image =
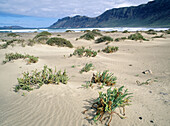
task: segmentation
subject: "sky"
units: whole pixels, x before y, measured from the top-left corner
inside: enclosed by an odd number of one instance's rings
[[[71,16],[79,15],[91,17],[95,17],[100,15],[101,14],[105,11],[114,8],[125,7],[132,6],[136,6],[138,5],[147,3],[149,1],[153,1],[151,0],[0,0],[0,26],[6,26],[17,25],[25,27],[47,27],[51,25],[57,21],[57,20],[67,16]]]

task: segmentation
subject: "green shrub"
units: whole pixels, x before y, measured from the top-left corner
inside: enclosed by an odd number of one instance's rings
[[[15,42],[22,43],[26,40],[20,39],[11,39],[13,40],[6,41],[6,43],[1,45],[0,48],[3,49],[7,48],[8,46]]]
[[[87,81],[86,84],[83,84],[82,87],[87,88],[91,87],[92,89],[93,87],[93,86],[91,82],[89,81]]]
[[[99,38],[94,42],[99,43],[108,41],[110,41],[108,42],[113,41],[113,40],[114,39],[109,36],[103,36]]]
[[[152,29],[149,30],[144,33],[155,35],[157,34],[156,31],[155,31]]]
[[[27,63],[30,64],[30,63],[34,63],[38,62],[38,57],[31,56],[27,54],[25,55],[17,53],[7,53],[9,54],[5,54],[5,60],[3,61],[3,65],[4,64],[13,60],[21,59],[25,59],[28,58],[28,59]]]
[[[100,32],[100,30],[98,29],[93,29],[92,32]]]
[[[127,30],[125,30],[121,33],[131,33]]]
[[[92,50],[91,48],[87,49],[84,48],[86,47],[80,47],[82,48],[78,48],[72,53],[74,54],[70,54],[70,56],[74,55],[74,56],[78,55],[80,57],[84,57],[82,56],[89,57],[95,57],[97,54],[97,52]]]
[[[108,53],[112,53],[118,51],[119,47],[109,46],[106,47],[106,48],[102,50],[103,52]]]
[[[128,89],[127,89],[124,91],[122,91],[124,87],[123,85],[122,87],[118,88],[119,89],[115,88],[112,90],[110,87],[107,91],[107,93],[99,92],[99,97],[97,98],[95,104],[94,102],[91,108],[96,110],[96,113],[93,119],[93,121],[96,123],[99,119],[101,122],[107,118],[108,118],[107,124],[105,124],[109,126],[112,119],[112,115],[115,114],[116,114],[122,119],[126,118],[125,117],[125,106],[131,105],[129,104],[131,96],[129,96],[133,93],[128,93]],[[120,108],[123,108],[123,113],[120,112],[120,114],[115,111],[118,107],[120,111]],[[109,116],[108,116],[103,119],[103,116],[107,114],[109,114]],[[83,113],[85,114],[86,111],[89,111],[87,110],[86,109]]]
[[[118,42],[122,40],[128,39],[126,37],[122,37],[120,38],[116,38],[115,41]]]
[[[112,30],[114,31],[107,31],[104,33],[114,33],[118,31],[116,30]]]
[[[69,42],[71,41],[65,40],[67,39],[54,37],[52,38],[51,38],[45,43],[52,46],[53,45],[58,45],[60,47],[66,47],[73,48],[73,45]]]
[[[64,31],[68,33],[69,32],[76,32],[73,30],[68,30]]]
[[[53,35],[47,31],[44,31],[36,35],[33,39],[36,39],[40,37],[45,36],[47,37]]]
[[[92,83],[98,83],[100,85],[102,83],[101,87],[102,89],[104,85],[108,86],[112,86],[116,84],[116,80],[118,79],[114,76],[113,77],[113,73],[108,73],[108,70],[104,70],[106,71],[103,71],[103,73],[97,72],[99,73],[93,74],[93,76],[91,80]]]
[[[80,35],[80,39],[90,40],[94,40],[95,37],[93,33],[91,32],[89,32],[85,34],[81,36]]]
[[[16,37],[21,35],[17,35],[16,33],[8,33],[7,36]]]
[[[166,34],[170,34],[170,29],[169,29],[165,31]]]
[[[27,44],[28,46],[32,46],[36,43],[33,39],[29,39]]]
[[[49,36],[42,36],[38,37],[36,41],[39,43],[46,43],[49,38],[47,37]]]
[[[140,33],[134,33],[136,34],[130,34],[132,35],[128,36],[128,39],[133,40],[142,40],[149,41],[143,37]]]
[[[15,90],[17,93],[20,89],[30,91],[34,89],[39,88],[44,84],[59,84],[60,82],[64,84],[67,84],[68,78],[68,77],[65,70],[64,71],[62,74],[61,70],[57,72],[56,73],[56,68],[54,71],[50,68],[49,68],[45,65],[42,71],[37,72],[37,70],[32,71],[32,73],[26,72],[23,73],[23,77],[21,78],[17,78],[19,84],[17,86],[16,84]]]
[[[159,35],[161,36],[155,36],[151,38],[164,38],[164,34]]]
[[[92,31],[90,31],[85,34],[81,36],[80,35],[80,39],[93,40],[94,40],[95,36],[102,36],[102,34],[94,30]]]
[[[90,30],[84,30],[84,33],[91,32]]]
[[[92,63],[88,63],[90,64],[86,63],[86,65],[81,69],[80,73],[87,72],[93,69],[94,69],[94,67]]]

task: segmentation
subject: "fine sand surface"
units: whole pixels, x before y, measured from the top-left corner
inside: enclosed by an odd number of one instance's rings
[[[126,119],[121,119],[115,114],[113,114],[113,118],[110,124],[112,126],[170,126],[170,47],[170,35],[165,35],[166,38],[151,39],[152,35],[142,34],[151,41],[136,41],[128,40],[110,43],[111,46],[118,46],[119,50],[113,54],[108,54],[101,52],[95,57],[85,57],[79,58],[74,56],[70,58],[67,57],[73,52],[75,48],[69,49],[71,48],[44,45],[38,44],[32,47],[28,46],[24,47],[18,46],[11,47],[10,45],[7,49],[1,49],[0,54],[0,126],[88,126],[92,125],[91,119],[95,112],[91,110],[86,114],[81,114],[85,109],[90,108],[93,102],[98,96],[98,91],[106,91],[109,87],[104,86],[104,88],[100,89],[96,86],[92,89],[86,89],[81,86],[86,81],[90,81],[93,73],[100,72],[107,70],[113,73],[117,78],[117,83],[114,87],[120,87],[124,85],[133,95],[131,105],[126,107]],[[34,70],[36,69],[41,70],[45,64],[54,69],[56,65],[57,70],[66,70],[70,79],[67,85],[62,84],[58,85],[43,85],[40,89],[36,89],[30,92],[20,90],[18,93],[14,92],[14,88],[17,83],[17,78],[22,76],[23,72]],[[90,47],[95,50],[102,49],[107,46],[105,43],[95,44],[94,41],[80,40],[76,41],[74,40],[85,33],[53,33],[53,37],[58,34],[67,39],[76,47],[81,46]],[[25,53],[39,57],[39,62],[27,66],[25,60],[16,60],[13,62],[9,62],[5,64],[1,64],[6,54],[11,52]],[[79,72],[86,63],[93,63],[95,70],[81,74]],[[114,38],[126,36],[132,33],[102,33]],[[32,39],[36,33],[20,33],[22,39]],[[136,81],[144,82],[148,79],[152,79],[153,82],[148,85],[144,85],[138,86]],[[151,70],[153,74],[142,74],[146,70]],[[0,33],[1,38],[5,39],[5,33]],[[104,126],[105,125],[99,122],[98,125]],[[27,95],[22,96],[23,92]],[[73,64],[76,68],[72,68]],[[140,116],[143,119],[139,119]]]

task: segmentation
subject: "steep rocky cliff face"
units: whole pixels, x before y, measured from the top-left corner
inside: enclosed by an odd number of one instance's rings
[[[156,0],[154,1],[148,2],[147,4],[143,4],[138,6],[127,7],[119,8],[114,8],[105,12],[99,16],[95,18],[91,18],[84,16],[66,17],[62,19],[59,19],[57,22],[50,26],[50,28],[69,28],[88,27],[170,27],[170,0]]]

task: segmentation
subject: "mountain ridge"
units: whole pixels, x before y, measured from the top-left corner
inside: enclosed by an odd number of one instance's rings
[[[91,17],[83,16],[78,15],[73,17],[67,17],[60,19],[49,27],[50,28],[76,28],[85,27],[83,28],[90,27],[170,27],[170,15],[169,17],[170,9],[170,0],[154,0],[156,1],[151,1],[146,4],[142,4],[138,6],[125,7],[119,8],[114,8],[106,11],[100,15],[96,17],[92,18]]]

